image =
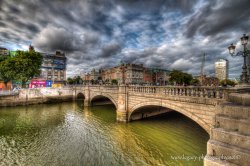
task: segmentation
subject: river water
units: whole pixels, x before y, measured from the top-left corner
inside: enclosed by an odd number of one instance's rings
[[[163,116],[136,121],[125,124],[116,122],[116,115],[114,106],[105,106],[83,107],[83,102],[68,102],[56,104],[47,104],[0,108],[0,166],[5,165],[42,166],[97,166],[136,165],[140,166],[147,165],[203,165],[203,158],[206,153],[206,143],[209,138],[208,134],[200,127],[195,123],[182,115],[178,113],[168,113]]]

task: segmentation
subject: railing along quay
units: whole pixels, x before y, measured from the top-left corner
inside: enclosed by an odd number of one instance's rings
[[[136,93],[155,94],[170,96],[185,96],[194,97],[211,98],[224,99],[226,95],[226,89],[221,87],[210,87],[192,86],[129,86],[128,88],[128,92]]]
[[[13,92],[15,91],[0,91],[0,96],[10,96],[17,95],[20,93],[17,91]]]

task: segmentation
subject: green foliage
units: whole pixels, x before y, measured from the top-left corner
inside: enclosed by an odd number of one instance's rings
[[[169,81],[172,83],[176,83],[177,85],[181,85],[185,84],[186,85],[190,85],[192,79],[193,79],[192,75],[183,72],[178,70],[174,70],[170,73],[170,77]]]
[[[79,76],[75,77],[74,80],[75,84],[82,84],[83,82],[82,78]]]
[[[28,52],[30,51],[17,51],[17,52],[16,56],[12,57],[9,57],[4,60],[0,62],[0,78],[4,80],[4,81],[8,81],[13,79],[22,81],[22,85],[24,86],[27,81],[40,74],[40,69],[42,62],[42,56],[41,54],[34,51]]]
[[[73,79],[69,77],[68,79],[67,77],[67,83],[71,85],[74,84],[74,80]]]
[[[115,79],[112,79],[111,82],[112,85],[117,85],[118,83],[119,82]]]
[[[14,59],[10,58],[6,58],[6,59],[0,62],[0,79],[4,81],[5,84],[16,77],[14,76],[16,75],[18,71],[13,69],[15,68],[15,63]]]
[[[42,59],[43,59],[41,54],[34,51],[18,51],[16,56],[14,57],[13,58],[15,62],[15,70],[18,71],[18,72],[15,77],[16,80],[21,80],[23,85],[29,80],[36,76],[39,76],[40,72],[41,65],[42,63]]]
[[[190,82],[191,85],[199,85],[200,83],[201,82],[197,79],[192,79]]]
[[[83,82],[82,78],[79,76],[75,76],[77,77],[71,78],[72,77],[67,78],[67,83],[71,85],[74,84],[82,84]]]
[[[220,85],[223,86],[235,86],[236,84],[234,81],[227,79],[220,81]]]
[[[1,62],[7,59],[8,58],[10,57],[8,56],[1,56],[0,54],[0,62]]]

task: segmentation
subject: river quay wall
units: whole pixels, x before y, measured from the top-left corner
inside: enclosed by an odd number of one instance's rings
[[[24,89],[15,94],[6,95],[4,96],[0,96],[0,106],[10,106],[27,105],[36,104],[49,103],[53,103],[66,101],[70,101],[74,100],[74,90],[71,88],[62,88],[64,89],[58,88],[39,88],[35,89]]]

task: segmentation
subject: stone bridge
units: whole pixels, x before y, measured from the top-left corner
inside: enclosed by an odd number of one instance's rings
[[[241,87],[228,89],[217,87],[197,87],[169,86],[165,87],[155,86],[87,86],[83,87],[78,87],[74,89],[74,97],[84,96],[84,106],[91,106],[94,99],[102,97],[107,98],[115,105],[116,109],[117,121],[126,122],[160,114],[171,111],[176,111],[188,117],[199,125],[209,134],[210,138],[207,144],[207,153],[204,159],[204,166],[218,166],[222,165],[235,166],[233,165],[247,166],[250,162],[250,87]],[[148,108],[145,113],[144,108]]]
[[[170,111],[176,111],[188,117],[194,121],[198,124],[205,130],[209,133],[212,126],[216,110],[218,104],[223,102],[226,96],[226,92],[224,88],[201,87],[193,87],[173,86],[169,87],[151,86],[87,86],[85,87],[77,87],[75,90],[75,96],[84,95],[84,102],[85,106],[91,106],[93,99],[101,97],[101,96],[109,99],[115,105],[116,109],[117,117],[117,121],[127,122],[129,121],[147,117],[156,115]],[[153,107],[155,108],[148,111],[141,111],[143,108],[144,110],[149,107]]]
[[[248,166],[250,162],[250,86],[227,89],[218,87],[198,87],[168,86],[161,87],[161,86],[92,86],[65,87],[63,88],[51,88],[29,89],[24,89],[17,94],[13,94],[8,96],[0,96],[0,106],[7,106],[24,105],[62,101],[66,101],[81,97],[84,99],[84,106],[90,106],[98,99],[104,98],[108,99],[115,105],[116,109],[117,121],[127,122],[160,114],[171,111],[176,111],[188,117],[199,125],[209,134],[210,138],[207,144],[207,153],[203,164],[207,166],[232,165]]]

